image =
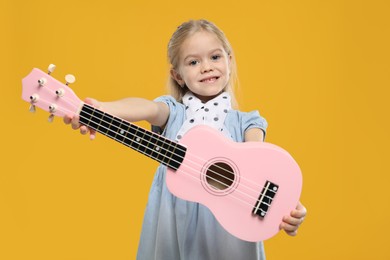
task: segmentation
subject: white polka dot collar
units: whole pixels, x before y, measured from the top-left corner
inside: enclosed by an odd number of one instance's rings
[[[189,90],[183,97],[182,101],[186,108],[186,119],[178,133],[175,140],[179,141],[186,132],[193,127],[201,124],[210,126],[220,131],[229,137],[230,135],[224,125],[225,118],[228,112],[231,108],[231,99],[230,95],[226,92],[222,92],[221,94],[205,103],[204,103],[191,92]]]

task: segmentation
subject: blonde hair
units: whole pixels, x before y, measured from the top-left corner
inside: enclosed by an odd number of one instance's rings
[[[228,92],[231,96],[232,104],[233,107],[237,107],[237,102],[234,93],[234,89],[238,83],[236,63],[235,58],[233,54],[233,50],[228,40],[223,31],[219,29],[216,25],[209,21],[201,19],[202,20],[191,20],[180,25],[173,34],[168,44],[168,58],[171,65],[171,69],[177,69],[179,66],[180,53],[180,49],[183,43],[187,38],[195,33],[203,30],[207,32],[212,33],[219,39],[223,47],[227,54],[231,57],[230,70],[230,74],[229,83],[224,91]],[[178,101],[181,102],[184,95],[188,90],[187,86],[181,87],[171,75],[168,80],[168,85],[170,94]]]

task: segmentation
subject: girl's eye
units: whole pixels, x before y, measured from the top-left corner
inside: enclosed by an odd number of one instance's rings
[[[221,55],[212,55],[211,59],[213,60],[217,60],[221,58]]]
[[[196,65],[198,62],[199,61],[193,60],[189,62],[189,65],[192,66]]]

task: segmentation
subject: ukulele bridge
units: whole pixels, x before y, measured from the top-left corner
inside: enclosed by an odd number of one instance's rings
[[[252,211],[253,214],[263,218],[265,217],[272,202],[278,190],[278,185],[269,181],[266,181],[266,182],[261,193],[260,194]]]

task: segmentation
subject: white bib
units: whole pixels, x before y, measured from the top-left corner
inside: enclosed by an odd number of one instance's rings
[[[219,131],[225,135],[230,138],[230,134],[224,125],[225,118],[228,112],[231,108],[231,100],[230,95],[226,92],[222,93],[213,99],[208,101],[207,103],[201,103],[203,102],[192,93],[193,92],[188,91],[183,97],[182,101],[186,108],[186,119],[182,126],[178,132],[176,139],[178,141],[182,138],[187,131],[193,127],[200,124],[207,125]]]

